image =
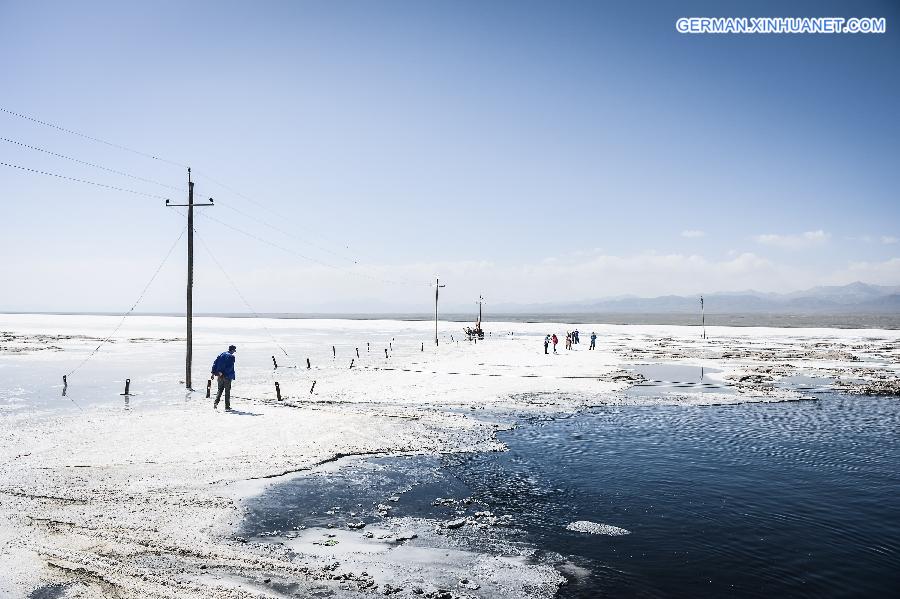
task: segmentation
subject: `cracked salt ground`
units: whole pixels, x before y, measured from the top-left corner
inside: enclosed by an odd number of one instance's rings
[[[323,564],[336,563],[335,573],[366,571],[381,588],[430,597],[440,597],[443,590],[456,598],[463,591],[481,597],[551,597],[562,578],[548,563],[538,563],[536,549],[497,531],[512,524],[512,517],[495,515],[470,496],[468,487],[447,470],[445,457],[419,456],[345,460],[339,469],[305,475],[270,487],[264,494],[246,503],[247,512],[242,535],[283,545],[299,555]]]

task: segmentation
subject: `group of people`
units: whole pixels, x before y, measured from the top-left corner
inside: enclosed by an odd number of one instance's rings
[[[230,345],[228,351],[220,353],[216,358],[211,369],[211,375],[217,379],[217,392],[213,407],[217,408],[223,395],[225,399],[225,411],[231,411],[230,400],[231,383],[235,378],[235,361],[236,345]],[[567,350],[571,350],[573,345],[581,343],[578,329],[566,333],[565,346]],[[546,335],[544,342],[545,355],[549,353],[549,345],[553,345],[553,353],[556,354],[559,339],[555,333]],[[591,332],[589,350],[595,350],[597,336],[595,332]]]
[[[565,343],[565,347],[567,350],[571,350],[574,344],[580,344],[580,335],[578,329],[566,333]],[[544,341],[544,346],[545,354],[548,354],[549,347],[552,343],[553,349],[553,353],[557,354],[557,347],[559,339],[555,333],[546,335]],[[591,333],[589,350],[594,350],[596,347],[596,342],[597,336],[595,332]]]

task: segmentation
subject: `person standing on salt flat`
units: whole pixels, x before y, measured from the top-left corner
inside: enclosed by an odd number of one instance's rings
[[[234,364],[235,366],[235,359],[236,345],[230,345],[227,351],[218,355],[213,364],[211,371],[212,375],[217,377],[218,389],[214,403],[214,409],[216,409],[224,391],[225,397],[225,410],[230,412],[230,391],[232,381],[236,378]]]
[[[553,353],[556,354],[557,352],[557,345],[559,340],[558,339],[557,335],[555,333],[552,335]]]
[[[591,335],[590,340],[590,344],[589,348],[590,350],[594,350],[596,346],[596,342],[597,336],[595,332],[592,332]]]
[[[544,343],[544,350],[545,354],[548,354],[548,348],[551,338],[549,334],[545,336]]]

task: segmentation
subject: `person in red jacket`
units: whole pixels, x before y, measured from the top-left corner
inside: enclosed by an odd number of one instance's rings
[[[559,340],[558,339],[557,335],[554,333],[552,336],[553,351],[555,355],[557,353],[557,349],[556,348]]]

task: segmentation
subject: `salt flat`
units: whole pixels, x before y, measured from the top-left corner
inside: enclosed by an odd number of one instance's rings
[[[396,596],[413,596],[402,565],[433,584],[422,592],[434,594],[447,580],[446,570],[425,547],[381,552],[362,540],[363,532],[341,531],[346,543],[337,563],[301,546],[247,542],[234,535],[242,516],[242,500],[275,481],[332,463],[343,456],[503,450],[493,433],[513,423],[512,414],[567,414],[592,405],[663,403],[690,406],[728,403],[800,400],[810,396],[780,383],[799,374],[829,381],[827,385],[853,393],[896,393],[900,358],[900,332],[877,330],[792,329],[707,327],[708,339],[700,339],[698,327],[489,323],[490,336],[477,344],[460,339],[461,323],[440,322],[441,345],[435,348],[433,322],[195,318],[194,393],[184,392],[183,319],[165,317],[133,317],[91,359],[84,361],[119,322],[115,316],[0,315],[0,592],[18,598],[40,588],[63,597],[236,597],[285,596],[263,582],[270,578],[294,583],[291,593],[326,591],[341,596],[368,596],[397,588]],[[498,561],[496,556],[469,552],[458,559],[494,572],[497,585],[475,589],[463,585],[452,592],[460,596],[550,596],[563,578],[527,558]],[[641,396],[626,391],[644,378],[622,368],[652,362],[711,368],[711,390],[681,386]],[[231,342],[238,346],[232,413],[213,411],[204,393],[210,363]],[[560,342],[557,355],[543,353],[543,335],[555,332],[562,340],[567,329],[579,328],[583,342],[568,352]],[[591,330],[598,332],[598,351],[587,350]],[[122,397],[125,378],[131,379],[132,397]],[[66,393],[62,398],[62,376],[71,370]],[[276,402],[274,382],[279,382],[284,399]]]

